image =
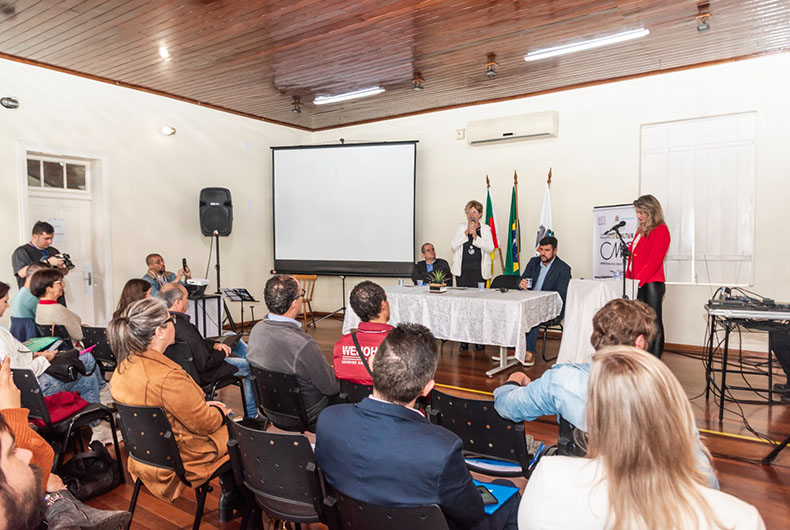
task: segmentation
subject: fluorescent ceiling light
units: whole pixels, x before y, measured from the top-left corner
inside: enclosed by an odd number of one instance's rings
[[[375,95],[384,92],[384,88],[377,86],[342,94],[331,96],[317,96],[314,100],[314,104],[320,105],[321,104],[326,104]]]
[[[590,49],[622,42],[646,36],[650,33],[648,29],[640,28],[640,29],[627,31],[608,36],[578,42],[555,47],[538,50],[533,51],[524,56],[525,61],[532,61]]]

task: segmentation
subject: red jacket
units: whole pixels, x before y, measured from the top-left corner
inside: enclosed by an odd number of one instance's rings
[[[635,248],[632,243],[628,246],[633,255],[629,260],[625,277],[639,280],[639,288],[648,283],[665,281],[663,262],[666,256],[670,243],[670,234],[666,224],[662,224],[657,227],[647,236],[640,237]]]
[[[358,355],[351,334],[343,335],[334,347],[333,356],[334,369],[337,378],[364,385],[372,385],[372,379]],[[375,355],[379,346],[393,327],[388,324],[361,322],[356,335],[365,357],[372,370]]]

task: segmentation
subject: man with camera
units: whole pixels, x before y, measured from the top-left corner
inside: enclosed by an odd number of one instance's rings
[[[37,221],[33,226],[31,239],[29,243],[19,246],[12,255],[12,267],[20,289],[24,286],[28,267],[33,263],[41,262],[59,270],[65,276],[74,266],[70,260],[68,254],[61,254],[59,250],[52,245],[55,230],[51,224],[45,221]],[[65,305],[65,299],[60,298],[58,302]]]

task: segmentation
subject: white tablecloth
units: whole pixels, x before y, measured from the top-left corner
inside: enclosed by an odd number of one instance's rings
[[[590,362],[594,351],[590,341],[592,333],[592,319],[597,310],[611,300],[622,296],[622,280],[572,279],[569,286],[567,295],[562,337],[557,363],[575,362],[580,363]],[[630,295],[631,289],[629,285],[627,291]],[[633,280],[627,280],[628,284]]]
[[[395,286],[386,288],[391,313],[389,324],[396,325],[402,322],[420,323],[428,327],[437,338],[462,342],[510,347],[515,347],[517,358],[523,362],[526,349],[525,334],[534,326],[554,318],[560,314],[563,302],[557,292],[522,291],[512,290],[505,293],[495,289],[449,288],[447,292],[439,294],[430,293],[427,286]],[[359,325],[359,319],[348,303],[343,325],[343,333],[347,334]]]

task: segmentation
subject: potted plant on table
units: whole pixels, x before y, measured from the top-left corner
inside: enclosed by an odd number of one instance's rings
[[[434,270],[428,275],[429,281],[429,292],[434,293],[442,293],[447,291],[446,283],[445,282],[447,278],[446,272],[441,270]]]

